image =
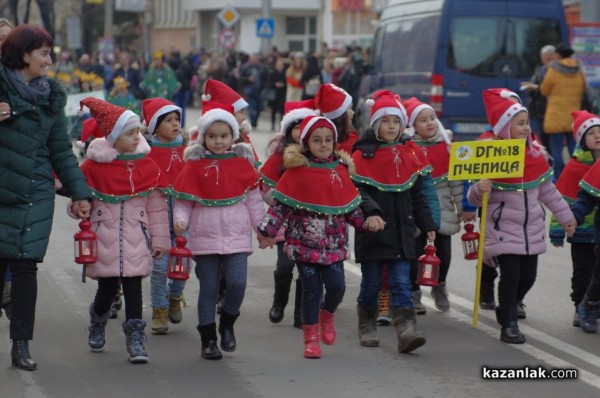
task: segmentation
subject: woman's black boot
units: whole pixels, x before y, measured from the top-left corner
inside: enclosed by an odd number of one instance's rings
[[[20,369],[32,371],[37,369],[37,364],[30,356],[28,344],[28,340],[13,340],[11,353],[12,365]]]

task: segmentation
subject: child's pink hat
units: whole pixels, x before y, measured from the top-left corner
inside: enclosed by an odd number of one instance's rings
[[[321,127],[325,127],[331,129],[334,133],[334,139],[337,143],[337,130],[334,124],[328,118],[321,116],[312,115],[304,118],[300,125],[300,129],[301,133],[300,138],[300,144],[302,149],[305,150],[307,147],[307,143],[310,136],[313,131],[317,128]]]
[[[290,125],[291,125],[295,122],[298,122],[309,116],[313,116],[319,114],[314,108],[315,103],[313,98],[308,100],[298,101],[289,101],[285,103],[284,108],[285,113],[282,119],[280,127],[280,132],[285,135]]]
[[[510,95],[510,90],[498,89],[488,89],[483,91],[483,99],[488,120],[492,128],[495,135],[498,136],[503,129],[517,113],[523,111],[527,112],[527,109],[521,103],[515,103],[509,99]]]
[[[594,126],[600,126],[600,118],[596,115],[584,110],[576,111],[571,113],[573,120],[573,136],[577,144],[581,147],[581,141],[583,137],[587,130]]]
[[[352,97],[343,89],[333,84],[322,84],[319,88],[315,96],[315,108],[319,110],[323,116],[329,119],[335,119],[343,115],[352,104]]]
[[[219,81],[211,79],[208,79],[205,84],[204,94],[202,96],[202,101],[214,101],[218,103],[230,105],[234,108],[234,113],[241,111],[250,105],[234,90],[225,84]]]
[[[84,106],[89,108],[93,118],[97,121],[100,130],[106,138],[109,143],[114,144],[121,135],[134,128],[140,128],[140,118],[132,111],[93,97],[87,97],[79,103],[82,110]]]
[[[173,112],[177,112],[181,118],[182,109],[166,99],[160,98],[152,98],[143,100],[141,105],[143,118],[148,128],[148,133],[153,134],[158,126],[157,125],[157,120],[163,115]]]
[[[213,101],[202,101],[202,116],[199,118],[197,123],[198,127],[198,141],[203,144],[204,142],[204,136],[208,128],[215,122],[219,121],[227,123],[232,128],[233,141],[239,140],[239,126],[234,115],[234,109],[231,105],[218,103]]]

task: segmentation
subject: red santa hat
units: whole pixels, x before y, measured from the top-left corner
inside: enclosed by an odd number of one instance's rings
[[[234,114],[246,108],[249,104],[234,90],[225,84],[219,81],[211,79],[208,79],[205,84],[204,94],[202,96],[202,101],[213,101],[222,104],[231,105],[234,109]]]
[[[148,129],[148,133],[153,134],[158,126],[157,125],[158,119],[162,116],[172,112],[177,112],[181,120],[182,109],[166,99],[160,98],[152,98],[150,99],[146,99],[142,101],[142,115]]]
[[[342,116],[348,108],[352,106],[352,97],[343,89],[333,84],[322,84],[316,93],[315,98],[315,108],[319,110],[323,116],[331,120]]]
[[[509,99],[513,98],[516,99],[522,105],[522,101],[519,95],[513,91],[507,88],[492,88],[488,90],[503,98],[511,100]]]
[[[119,137],[124,133],[140,126],[140,119],[134,112],[99,99],[92,97],[87,97],[79,103],[82,110],[84,106],[89,108],[93,118],[97,121],[100,130],[106,138],[109,143],[114,144]]]
[[[373,94],[372,98],[366,100],[366,105],[371,107],[371,114],[370,125],[373,127],[377,121],[386,115],[394,115],[399,117],[402,125],[406,127],[407,121],[407,114],[405,109],[401,102],[400,96],[388,90],[378,90]]]
[[[403,102],[407,112],[408,118],[408,127],[414,127],[414,123],[420,112],[426,109],[431,110],[435,115],[435,110],[429,104],[422,102],[416,97],[411,97]],[[438,126],[438,130],[446,143],[450,144],[451,142],[448,134],[436,115],[436,119]],[[410,135],[415,133],[414,129],[409,132]]]
[[[527,112],[527,109],[521,103],[516,103],[509,99],[512,95],[510,90],[500,89],[488,89],[483,91],[483,99],[488,120],[492,128],[495,135],[498,136],[516,114],[522,111]]]
[[[304,118],[300,125],[300,129],[301,133],[300,138],[300,144],[302,149],[305,150],[308,146],[307,147],[308,140],[312,132],[317,128],[323,127],[331,129],[334,133],[334,139],[337,143],[337,130],[333,122],[327,118],[322,116],[312,115]]]
[[[198,141],[203,144],[204,142],[204,136],[208,128],[214,123],[219,121],[227,123],[231,128],[233,136],[233,142],[240,138],[238,121],[235,119],[233,106],[227,104],[223,104],[212,101],[202,101],[202,115],[198,120]]]
[[[105,136],[99,128],[98,124],[94,118],[87,118],[82,123],[81,142],[85,144],[90,137],[99,138]]]
[[[315,102],[313,98],[308,100],[300,101],[289,101],[285,103],[284,108],[285,113],[282,119],[280,127],[280,131],[284,136],[288,129],[292,124],[301,122],[305,117],[311,116],[318,115],[318,111],[314,109]]]
[[[600,117],[585,110],[579,111],[575,111],[571,113],[573,120],[573,136],[578,145],[582,147],[584,146],[581,142],[582,139],[587,130],[594,126],[600,126]]]

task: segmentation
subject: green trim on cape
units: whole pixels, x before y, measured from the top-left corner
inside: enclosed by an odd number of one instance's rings
[[[96,199],[100,200],[101,202],[114,204],[119,202],[128,200],[137,197],[144,197],[149,196],[154,188],[146,191],[140,192],[134,195],[128,195],[116,196],[102,193],[91,188],[90,188],[92,192],[92,196]]]
[[[548,170],[535,180],[527,183],[520,183],[512,184],[514,183],[504,184],[492,181],[492,189],[502,191],[520,191],[532,189],[537,187],[552,177],[554,173],[552,168],[549,168]]]
[[[288,206],[296,209],[309,211],[322,214],[335,215],[347,214],[354,210],[361,203],[362,199],[359,194],[349,203],[343,206],[337,207],[324,206],[304,203],[293,199],[284,195],[277,191],[273,192],[273,198]]]
[[[215,207],[230,206],[236,204],[244,199],[247,195],[250,189],[251,188],[247,188],[241,196],[226,199],[214,200],[208,200],[202,199],[194,195],[179,192],[172,190],[172,195],[179,199],[198,202],[204,206],[211,207]]]
[[[588,183],[583,180],[582,179],[579,183],[580,188],[582,189],[589,194],[597,198],[600,198],[600,189],[594,187]]]
[[[376,188],[380,191],[387,192],[402,192],[407,190],[411,188],[414,184],[416,180],[420,173],[418,171],[412,175],[408,181],[402,184],[396,184],[392,185],[379,183],[374,180],[370,178],[357,175],[352,175],[350,176],[353,181],[371,186]]]

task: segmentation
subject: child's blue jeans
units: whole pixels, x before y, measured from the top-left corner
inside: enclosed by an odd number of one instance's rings
[[[297,262],[297,264],[303,287],[302,310],[302,317],[304,325],[313,325],[318,323],[320,307],[321,297],[323,297],[322,308],[331,313],[334,313],[341,302],[345,292],[345,277],[344,273],[343,262],[340,262],[329,265],[325,265],[310,263]],[[323,288],[325,288],[325,294],[323,295]]]
[[[360,305],[371,307],[378,305],[378,295],[381,287],[383,266],[387,263],[388,267],[389,285],[391,295],[391,306],[393,309],[402,308],[412,308],[412,293],[410,277],[410,261],[378,260],[371,261],[362,261],[361,266],[362,277],[359,296],[357,300]]]

